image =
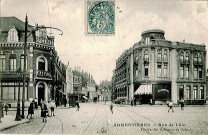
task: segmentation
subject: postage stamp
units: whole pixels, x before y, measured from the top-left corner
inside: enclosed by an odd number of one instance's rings
[[[115,33],[115,1],[113,0],[95,0],[87,0],[86,3],[85,16],[86,14],[85,23],[85,29],[86,35],[114,35]]]

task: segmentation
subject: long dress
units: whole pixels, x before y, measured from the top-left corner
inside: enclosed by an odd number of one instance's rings
[[[41,104],[41,117],[45,118],[46,116],[46,112],[47,108],[45,104]]]

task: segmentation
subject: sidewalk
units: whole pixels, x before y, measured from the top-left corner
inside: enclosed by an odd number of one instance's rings
[[[22,121],[15,121],[15,117],[17,116],[9,115],[4,115],[4,116],[1,120],[0,127],[0,131],[6,129],[19,125],[24,123],[28,123],[29,121],[29,119],[25,119],[27,118],[20,120]]]

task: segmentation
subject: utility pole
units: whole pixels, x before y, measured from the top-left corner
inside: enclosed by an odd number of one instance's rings
[[[25,118],[24,113],[24,107],[25,97],[25,93],[26,79],[26,56],[27,42],[27,34],[28,20],[27,16],[26,14],[25,23],[25,36],[24,51],[24,60],[23,75],[23,85],[22,100],[22,119],[24,119]]]

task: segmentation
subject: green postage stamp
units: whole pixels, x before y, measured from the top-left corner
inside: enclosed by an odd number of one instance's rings
[[[85,17],[86,15],[85,22],[85,29],[86,35],[114,35],[115,33],[115,1],[113,0],[87,0],[86,2]]]

